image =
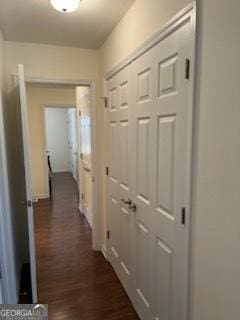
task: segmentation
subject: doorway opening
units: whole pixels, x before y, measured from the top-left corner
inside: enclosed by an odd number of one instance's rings
[[[78,185],[79,180],[78,175],[78,144],[77,119],[76,106],[44,106],[44,118],[43,116],[44,123],[43,125],[45,129],[45,140],[44,147],[46,156],[45,159],[45,172],[47,176],[45,178],[47,193],[48,198],[52,196],[52,181],[54,174],[66,173],[70,173]]]

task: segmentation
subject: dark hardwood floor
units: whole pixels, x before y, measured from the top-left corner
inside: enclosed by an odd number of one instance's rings
[[[78,211],[78,201],[77,188],[74,180],[70,174],[63,173],[53,175],[53,191],[52,200],[41,200],[34,206],[35,220],[36,246],[39,302],[49,304],[49,320],[75,320],[79,319],[88,320],[130,320],[138,318],[128,298],[111,266],[104,258],[100,252],[93,252],[91,246],[91,230],[82,214]]]

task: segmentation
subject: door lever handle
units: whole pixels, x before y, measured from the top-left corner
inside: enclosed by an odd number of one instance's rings
[[[133,202],[132,202],[129,207],[133,212],[136,212],[137,208],[136,204]]]
[[[129,208],[131,206],[132,202],[130,199],[126,200],[122,198],[121,201],[125,204],[129,205]]]
[[[21,205],[29,207],[32,207],[32,203],[34,203],[30,200],[23,200],[22,202],[21,200]]]

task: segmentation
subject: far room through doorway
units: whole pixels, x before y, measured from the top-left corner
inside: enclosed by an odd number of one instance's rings
[[[78,185],[78,160],[77,125],[77,121],[76,108],[72,106],[73,107],[45,107],[44,110],[45,130],[46,142],[46,147],[47,169],[49,185],[49,196],[51,196],[52,188],[52,180],[57,174],[64,173],[70,173],[75,180]]]

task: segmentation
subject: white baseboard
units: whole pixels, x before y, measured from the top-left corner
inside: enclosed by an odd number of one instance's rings
[[[83,209],[81,204],[79,202],[78,208],[81,214],[82,213],[83,215]]]
[[[71,172],[69,168],[65,169],[61,169],[53,170],[53,173],[62,173],[67,172],[67,173]]]
[[[45,199],[49,198],[49,195],[47,194],[37,194],[39,195],[34,195],[32,196],[33,200]]]
[[[92,230],[92,213],[91,215],[89,211],[84,209],[83,212],[86,219],[88,223]]]
[[[92,230],[92,215],[88,212],[87,211],[81,204],[80,202],[78,208],[80,212],[84,215],[88,223]]]
[[[103,243],[101,251],[105,259],[108,260],[107,257],[107,250],[105,245]]]

